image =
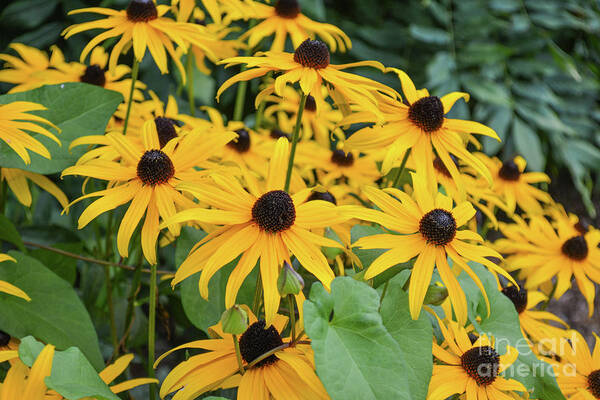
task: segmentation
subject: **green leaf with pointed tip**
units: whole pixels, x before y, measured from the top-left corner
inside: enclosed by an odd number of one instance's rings
[[[17,230],[11,221],[4,215],[0,215],[0,240],[10,242],[22,251],[26,251],[21,237]]]
[[[311,340],[318,375],[332,399],[357,400],[384,399],[413,399],[405,370],[412,367],[407,361],[400,346],[386,329],[378,312],[379,306],[379,294],[365,283],[357,281],[349,277],[338,277],[332,282],[330,294],[319,282],[312,285],[309,299],[304,304],[304,323],[306,332]]]
[[[0,264],[0,279],[8,282],[18,287],[27,293],[31,298],[29,302],[11,295],[0,293],[0,325],[4,331],[14,337],[20,338],[31,335],[44,342],[53,344],[59,349],[65,349],[72,346],[78,347],[87,357],[97,370],[103,368],[104,363],[100,352],[97,335],[94,326],[86,309],[72,287],[65,281],[34,258],[26,256],[19,252],[12,251],[8,252],[17,262],[6,261]]]
[[[30,151],[31,162],[28,166],[6,143],[0,140],[0,166],[4,167],[17,168],[41,174],[47,174],[60,172],[69,166],[74,165],[77,159],[87,151],[87,146],[79,146],[69,150],[70,142],[81,136],[104,134],[107,123],[119,104],[123,99],[120,93],[104,89],[97,86],[81,83],[67,83],[57,85],[45,86],[29,91],[0,96],[0,105],[18,101],[25,101],[43,104],[48,109],[31,113],[45,118],[60,128],[61,132],[57,133],[55,129],[44,125],[61,141],[61,146],[52,140],[39,134],[30,135],[43,144],[51,154],[52,159],[50,160]]]

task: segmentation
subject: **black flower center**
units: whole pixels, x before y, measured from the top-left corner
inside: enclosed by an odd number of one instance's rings
[[[444,110],[443,105],[439,97],[435,96],[429,96],[420,99],[410,105],[408,114],[411,121],[417,126],[427,133],[435,132],[442,126],[444,119]]]
[[[294,54],[294,61],[305,67],[316,69],[326,68],[330,62],[330,54],[327,45],[321,41],[307,39],[299,45]]]
[[[519,180],[520,174],[521,174],[519,168],[516,163],[512,159],[504,162],[498,173],[500,178],[504,180],[511,181],[515,181]]]
[[[8,345],[10,341],[11,337],[10,335],[5,332],[0,330],[0,346],[2,346],[3,347]]]
[[[246,331],[241,336],[239,341],[241,357],[248,363],[250,363],[262,355],[284,344],[278,331],[272,325],[265,329],[266,324],[264,320],[259,320],[248,327]],[[278,360],[275,355],[270,355],[256,364],[256,367],[272,364]]]
[[[563,254],[572,259],[578,261],[583,260],[587,257],[588,253],[588,246],[584,236],[580,234],[579,236],[575,236],[569,239],[564,242],[561,249]]]
[[[308,196],[307,201],[320,200],[326,201],[331,203],[337,206],[337,202],[335,197],[331,193],[327,191],[323,192],[313,191],[309,197]]]
[[[490,346],[473,347],[461,356],[461,364],[463,368],[472,379],[474,379],[479,386],[486,386],[493,383],[499,372],[500,358],[497,352]]]
[[[288,139],[288,140],[290,139],[290,135],[278,129],[272,129],[270,132],[270,137],[274,139],[278,139],[282,137],[284,137]]]
[[[169,156],[160,150],[149,150],[143,154],[137,166],[137,174],[139,178],[144,184],[153,186],[159,184],[164,184],[171,178],[174,176],[175,172],[174,166]]]
[[[332,152],[331,159],[331,161],[335,164],[342,167],[349,167],[353,165],[354,161],[354,157],[352,153],[351,152],[347,153],[346,154],[343,150],[337,149]]]
[[[249,132],[245,129],[240,129],[235,131],[238,135],[237,139],[230,141],[227,145],[231,148],[235,150],[239,153],[243,153],[247,152],[250,148],[251,143],[250,136]]]
[[[522,288],[518,288],[517,286],[511,285],[513,286],[508,286],[502,289],[502,293],[512,301],[514,305],[516,310],[519,314],[523,312],[527,307],[528,296],[526,290]]]
[[[317,107],[316,102],[313,96],[309,95],[308,95],[306,99],[305,106],[304,110],[307,111],[311,112],[315,112]]]
[[[595,370],[588,375],[588,389],[592,394],[592,395],[598,399],[600,399],[600,370]]]
[[[590,225],[589,221],[586,219],[582,217],[583,218],[579,218],[578,222],[574,225],[574,227],[579,233],[583,235],[587,233],[588,233]]]
[[[296,17],[301,11],[297,0],[278,0],[275,6],[275,11],[277,15],[283,18],[287,18],[292,19]]]
[[[454,239],[457,227],[456,221],[450,212],[442,209],[434,209],[423,216],[420,221],[419,230],[428,243],[432,243],[441,246],[448,244]]]
[[[161,148],[165,146],[169,141],[177,136],[173,121],[170,118],[158,117],[154,121],[156,126],[159,142]]]
[[[128,20],[132,22],[147,22],[156,19],[158,16],[158,14],[156,6],[152,0],[132,0],[129,4],[126,10]]]
[[[84,73],[80,78],[81,82],[87,83],[103,87],[106,83],[106,79],[104,71],[99,65],[94,64],[87,67]]]
[[[267,232],[274,233],[284,231],[292,226],[296,217],[295,206],[289,194],[281,190],[275,190],[266,193],[259,198],[253,206],[252,211],[253,220],[258,224],[261,229]]]

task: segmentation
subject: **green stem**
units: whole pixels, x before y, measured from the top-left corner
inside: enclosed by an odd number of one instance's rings
[[[139,63],[135,57],[134,58],[131,73],[131,84],[130,88],[128,101],[126,113],[124,121],[123,131],[123,135],[126,135],[132,103],[133,103],[133,95],[138,75],[139,67]]]
[[[112,296],[112,292],[111,269],[113,269],[109,267],[104,269],[105,273],[106,289],[106,293],[109,312],[110,330],[111,335],[111,339],[114,349],[113,355],[118,355],[118,340],[116,326],[114,305]]]
[[[261,128],[262,122],[264,115],[264,111],[266,106],[266,102],[262,101],[259,105],[258,109],[256,114],[255,127],[256,130],[260,128]]]
[[[398,172],[393,183],[392,187],[398,187],[399,184],[408,158],[411,152],[412,148],[408,148],[405,152],[400,166],[398,170]]]
[[[292,138],[292,143],[289,158],[284,189],[288,193],[289,189],[291,178],[295,155],[299,134],[300,127],[302,122],[302,117],[306,102],[307,95],[302,92],[302,96],[300,102],[296,120],[296,124],[294,130]]]
[[[150,288],[150,292],[148,328],[148,372],[150,379],[155,377],[153,366],[155,359],[155,335],[156,313],[157,299],[158,295],[157,290],[157,283],[156,264],[152,264],[151,267]],[[156,384],[151,384],[149,390],[150,400],[155,400],[156,392]]]
[[[240,348],[239,343],[237,336],[238,335],[232,334],[232,336],[235,348],[236,356],[240,373],[242,375],[244,375],[245,371],[243,365]]]
[[[129,294],[127,307],[125,317],[125,329],[124,336],[120,342],[125,346],[130,327],[133,322],[134,315],[135,309],[135,302],[140,285],[141,280],[143,259],[143,253],[140,247],[134,275]]]
[[[258,316],[259,311],[261,302],[262,294],[262,284],[261,275],[259,271],[257,278],[253,304],[252,310],[255,315]]]
[[[191,116],[195,116],[195,107],[194,84],[194,74],[193,61],[194,57],[189,50],[187,57],[186,71],[187,77],[187,85],[188,99],[190,110]]]
[[[385,296],[386,295],[389,284],[389,280],[385,282],[381,297],[380,298],[380,307],[381,309],[381,305]]]
[[[291,337],[293,341],[296,336],[296,320],[295,316],[294,299],[293,295],[290,294],[287,296],[289,308],[289,312],[291,328]]]
[[[234,111],[233,116],[233,121],[242,121],[244,104],[245,104],[245,99],[248,83],[247,81],[243,81],[238,84],[238,87],[236,95]],[[242,66],[240,73],[246,70],[246,66]]]

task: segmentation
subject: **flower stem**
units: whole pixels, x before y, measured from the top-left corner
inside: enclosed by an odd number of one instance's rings
[[[248,83],[247,81],[241,81],[238,85],[235,102],[235,105],[233,115],[233,121],[241,121],[243,116],[243,111],[245,100]],[[240,73],[246,70],[246,66],[242,66]]]
[[[259,272],[257,276],[256,284],[254,297],[252,310],[254,314],[258,316],[258,313],[260,308],[262,293],[262,281],[260,271]]]
[[[235,348],[236,356],[240,373],[242,375],[244,375],[245,371],[243,365],[240,349],[239,342],[237,336],[238,335],[232,334],[232,336]]]
[[[155,377],[153,366],[155,359],[155,327],[156,321],[157,291],[157,283],[156,264],[151,264],[150,291],[149,311],[148,328],[148,372],[150,379]],[[156,384],[151,384],[149,388],[150,400],[155,400],[155,396]]]
[[[302,92],[302,96],[300,102],[296,120],[296,124],[294,130],[292,138],[292,144],[291,146],[288,164],[284,189],[288,193],[289,189],[291,178],[295,155],[297,142],[298,142],[299,132],[302,121],[302,117],[306,102],[307,95]]]
[[[110,328],[111,339],[113,346],[114,350],[113,354],[118,355],[118,340],[116,328],[115,313],[113,300],[112,295],[111,266],[104,269],[105,273],[106,289],[106,300],[108,305]]]
[[[256,115],[255,124],[255,129],[257,129],[261,128],[262,122],[264,115],[265,105],[266,107],[266,102],[262,101],[259,105]]]
[[[405,152],[400,166],[398,170],[398,172],[393,183],[392,187],[398,187],[399,184],[401,179],[402,175],[404,169],[408,158],[411,152],[412,148],[408,148]]]
[[[133,103],[133,95],[138,75],[139,67],[139,61],[134,57],[131,73],[131,83],[128,100],[126,113],[124,121],[123,131],[123,135],[126,135],[132,103]]]
[[[380,304],[379,308],[381,309],[381,306],[384,298],[387,292],[387,291],[389,284],[389,280],[385,282],[381,297],[380,298]]]
[[[195,107],[194,84],[194,71],[193,60],[194,58],[190,50],[188,53],[186,67],[187,81],[188,103],[189,101],[190,112],[191,116],[195,116]]]
[[[287,296],[288,301],[289,309],[291,335],[292,341],[296,336],[296,321],[295,316],[294,299],[292,293]]]

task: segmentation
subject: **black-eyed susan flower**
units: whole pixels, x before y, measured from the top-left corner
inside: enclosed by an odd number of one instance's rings
[[[438,317],[439,326],[444,337],[445,349],[434,341],[433,346],[433,355],[441,363],[433,365],[433,374],[429,386],[428,400],[444,400],[455,394],[461,395],[465,394],[465,400],[500,400],[516,398],[520,398],[527,393],[527,389],[519,382],[513,379],[508,379],[500,375],[518,358],[518,350],[508,345],[505,354],[501,355],[495,345],[493,339],[484,334],[480,335],[473,344],[465,328],[453,321],[449,321],[447,328]],[[521,392],[520,396],[513,392]]]
[[[385,124],[361,129],[349,137],[344,143],[348,148],[363,151],[372,151],[385,148],[386,152],[382,166],[382,172],[387,174],[408,149],[412,149],[410,156],[417,170],[427,178],[432,188],[435,184],[433,162],[437,154],[461,190],[463,185],[460,173],[450,155],[454,155],[457,159],[474,168],[476,172],[486,178],[490,185],[493,179],[486,165],[466,149],[466,143],[472,133],[485,135],[500,140],[494,130],[477,122],[450,118],[445,117],[457,100],[462,99],[468,100],[470,95],[460,92],[453,92],[441,97],[431,96],[426,89],[418,90],[405,72],[393,68],[389,68],[399,76],[407,104],[401,101],[388,98],[379,102],[379,106],[385,120]],[[377,115],[367,111],[360,111],[345,118],[341,123],[372,122],[377,121]]]
[[[564,341],[562,350],[559,354],[561,361],[552,363],[553,368],[557,378],[557,382],[562,392],[568,400],[595,400],[600,398],[600,339],[595,333],[595,346],[592,354],[585,339],[579,332],[571,331],[573,335],[569,342]]]
[[[63,207],[66,207],[68,203],[67,197],[57,185],[44,175],[39,174],[19,169],[11,168],[0,168],[0,180],[5,181],[19,202],[26,207],[30,207],[32,203],[32,196],[28,181],[31,182],[54,197]]]
[[[487,302],[487,294],[480,280],[466,261],[474,261],[486,266],[492,271],[503,274],[512,280],[508,274],[486,257],[502,257],[498,253],[485,245],[468,243],[472,241],[482,243],[483,239],[474,231],[458,229],[467,223],[475,214],[475,210],[471,204],[465,201],[454,206],[452,199],[441,193],[433,194],[429,191],[424,177],[413,174],[414,198],[395,188],[381,190],[373,187],[364,187],[364,193],[381,211],[359,207],[347,208],[350,215],[360,219],[377,223],[390,230],[401,234],[378,234],[361,238],[352,245],[365,249],[390,249],[374,260],[365,273],[364,278],[370,279],[397,264],[405,262],[417,257],[411,272],[409,291],[409,308],[413,319],[418,319],[435,266],[448,292],[449,298],[459,323],[464,324],[467,318],[467,304],[465,295],[448,262],[449,256],[455,265],[469,275],[480,289]]]
[[[543,214],[543,205],[552,204],[552,198],[548,193],[536,188],[533,184],[550,182],[550,178],[545,173],[539,172],[524,172],[526,167],[526,162],[524,158],[518,156],[513,159],[502,162],[497,157],[491,158],[481,152],[476,154],[487,166],[492,174],[493,180],[492,190],[499,198],[501,202],[495,202],[498,207],[505,211],[508,215],[512,215],[515,211],[517,205],[526,213],[530,215]]]
[[[317,36],[328,45],[334,53],[338,48],[343,52],[352,47],[350,39],[341,29],[333,25],[314,21],[302,14],[298,0],[276,0],[273,6],[256,2],[252,8],[252,12],[250,17],[261,21],[242,35],[241,39],[247,39],[249,47],[254,47],[267,37],[274,35],[270,51],[277,52],[283,52],[285,48],[286,38],[290,38],[295,49],[307,38]]]
[[[533,216],[528,223],[519,217],[514,215],[515,224],[500,224],[500,229],[505,237],[494,242],[494,247],[500,252],[506,255],[506,269],[510,271],[519,271],[519,276],[525,280],[525,289],[535,289],[556,277],[556,288],[554,292],[554,298],[560,298],[571,286],[571,280],[573,276],[589,307],[589,316],[593,314],[594,307],[595,289],[594,282],[600,283],[600,250],[597,246],[600,241],[600,235],[596,229],[582,234],[569,222],[562,223],[555,229],[547,219],[541,216]]]
[[[117,11],[107,8],[96,7],[86,8],[70,11],[68,15],[83,13],[94,13],[108,16],[103,19],[71,25],[62,32],[66,39],[78,33],[93,29],[104,29],[104,32],[96,36],[85,45],[80,57],[80,62],[83,62],[90,51],[99,44],[110,38],[119,38],[111,51],[109,61],[109,70],[114,71],[117,65],[118,57],[129,46],[133,47],[135,60],[140,63],[148,49],[160,71],[164,74],[168,72],[166,52],[170,55],[181,74],[185,79],[185,71],[177,55],[173,44],[185,49],[192,44],[204,49],[206,54],[213,54],[204,42],[209,39],[203,37],[201,30],[194,24],[178,22],[164,15],[171,9],[168,5],[157,5],[151,0],[131,0],[126,10]]]
[[[243,367],[245,371],[241,375],[236,353],[233,336],[222,331],[221,323],[209,328],[215,338],[196,341],[179,346],[162,355],[156,362],[155,366],[165,357],[174,351],[182,349],[202,349],[203,353],[192,356],[175,367],[164,380],[159,393],[163,398],[168,394],[174,392],[173,400],[193,400],[203,393],[220,388],[237,387],[237,400],[244,400],[316,400],[329,398],[322,384],[315,373],[311,346],[305,342],[291,344],[292,338],[281,337],[288,318],[278,314],[274,316],[272,324],[268,324],[263,320],[259,320],[247,309],[250,324],[246,331],[238,338]],[[275,352],[257,362],[257,358],[275,350]]]
[[[228,309],[235,304],[237,293],[243,281],[259,261],[264,297],[266,319],[269,323],[277,312],[280,301],[277,284],[280,269],[286,260],[290,265],[293,254],[304,268],[322,282],[325,287],[329,287],[334,275],[325,257],[321,251],[321,247],[342,247],[336,241],[314,234],[309,230],[337,224],[347,219],[337,213],[335,204],[324,201],[306,201],[311,192],[309,188],[290,195],[283,190],[285,181],[290,143],[284,138],[279,138],[270,161],[266,185],[259,189],[254,189],[254,185],[249,185],[250,193],[236,180],[224,178],[217,174],[213,175],[214,184],[180,184],[180,189],[191,194],[212,209],[198,208],[183,211],[166,221],[164,225],[192,221],[216,224],[220,226],[195,246],[177,270],[171,285],[177,284],[197,272],[202,271],[199,283],[200,293],[204,298],[208,298],[208,284],[212,276],[221,268],[241,255],[240,259],[228,280],[225,295],[225,304]]]
[[[8,282],[0,280],[0,292],[6,293],[23,299],[29,301],[32,299],[22,290]],[[0,263],[7,261],[17,262],[14,258],[6,254],[0,253]]]
[[[392,89],[382,84],[359,75],[349,73],[341,70],[352,67],[368,66],[383,70],[383,65],[375,61],[363,61],[347,64],[335,65],[330,63],[330,53],[326,44],[317,40],[307,39],[296,48],[294,53],[259,52],[253,57],[234,57],[221,61],[229,66],[242,63],[247,65],[248,69],[230,78],[224,82],[217,92],[217,100],[222,92],[237,82],[244,81],[263,76],[272,71],[282,73],[277,78],[257,95],[255,105],[261,104],[264,97],[273,93],[282,96],[285,86],[289,83],[299,82],[301,88],[304,95],[312,95],[319,104],[323,101],[322,85],[326,82],[328,89],[337,91],[348,102],[360,104],[364,108],[378,114],[376,93],[384,93],[395,98],[398,94]]]
[[[123,77],[132,71],[130,67],[118,64],[114,71],[107,71],[108,55],[102,47],[95,47],[91,54],[88,66],[77,62],[66,62],[63,54],[58,47],[53,46],[51,57],[38,49],[20,44],[12,44],[11,46],[21,56],[22,60],[10,55],[0,54],[0,58],[6,61],[5,69],[0,70],[0,81],[17,85],[10,89],[10,93],[30,90],[43,85],[58,84],[68,82],[83,82],[103,87],[121,93],[127,102],[131,84],[131,79]],[[142,92],[138,89],[144,89],[145,85],[140,81],[136,81],[133,99],[137,101],[143,100]]]
[[[46,107],[40,104],[22,101],[16,101],[8,104],[0,105],[0,138],[12,149],[18,154],[25,164],[30,164],[31,160],[29,155],[28,150],[40,155],[50,160],[51,155],[45,146],[26,132],[32,132],[42,135],[54,141],[59,145],[61,144],[57,137],[48,130],[39,124],[47,125],[57,130],[59,130],[56,126],[46,119],[30,113],[34,111],[46,110]]]
[[[120,163],[111,160],[96,158],[64,170],[62,175],[79,175],[109,181],[107,189],[87,194],[74,201],[95,197],[101,197],[86,208],[78,220],[79,230],[102,213],[132,201],[121,222],[117,235],[117,245],[119,252],[123,257],[127,257],[130,238],[145,213],[145,218],[141,233],[142,250],[149,263],[156,264],[156,243],[159,232],[159,216],[166,220],[176,213],[178,209],[194,206],[193,202],[181,194],[175,187],[180,182],[196,179],[198,173],[194,168],[201,165],[215,151],[234,138],[234,134],[211,135],[195,132],[188,134],[181,138],[177,137],[171,139],[163,145],[154,120],[150,120],[144,125],[141,143],[137,143],[126,136],[110,131],[106,136],[109,145],[119,155]],[[178,233],[180,226],[169,224],[169,230],[174,234]]]

